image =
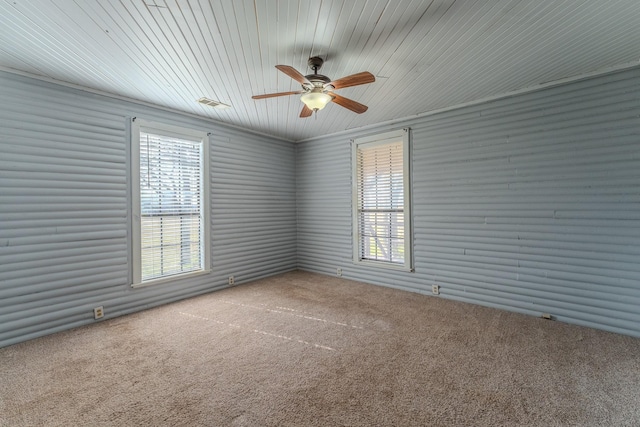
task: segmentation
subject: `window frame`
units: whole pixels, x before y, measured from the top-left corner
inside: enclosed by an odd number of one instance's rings
[[[131,233],[132,287],[143,287],[211,273],[210,216],[209,133],[172,125],[150,121],[133,117],[131,127],[131,204],[132,220]],[[200,248],[202,257],[201,264],[201,269],[142,281],[141,212],[140,165],[140,132],[153,133],[165,136],[194,141],[200,141],[202,147],[201,190],[200,214],[202,219],[202,226]]]
[[[410,127],[398,130],[390,131],[351,140],[352,174],[352,231],[353,260],[354,264],[370,267],[375,267],[413,272],[412,229],[411,201],[410,152]],[[360,257],[362,244],[360,222],[358,188],[358,176],[359,172],[358,151],[360,147],[367,146],[383,145],[398,142],[400,139],[402,143],[403,155],[403,196],[404,204],[403,208],[404,232],[404,264],[387,261],[366,259]]]

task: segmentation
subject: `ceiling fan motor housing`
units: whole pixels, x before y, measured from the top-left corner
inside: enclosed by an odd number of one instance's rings
[[[304,90],[311,90],[315,88],[325,88],[329,90],[334,88],[330,85],[327,84],[331,82],[331,79],[326,76],[318,74],[311,74],[304,77],[313,85],[306,84],[306,83],[302,85]]]
[[[313,85],[304,84],[302,85],[304,90],[310,91],[316,88],[324,88],[330,90],[334,88],[326,85],[331,82],[330,78],[324,75],[318,74],[318,70],[323,66],[324,60],[320,57],[311,57],[308,61],[308,66],[315,72],[304,77]]]

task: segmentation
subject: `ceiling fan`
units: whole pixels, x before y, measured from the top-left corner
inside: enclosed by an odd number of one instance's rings
[[[302,118],[311,116],[313,112],[323,109],[329,102],[333,102],[343,107],[360,114],[366,112],[368,107],[355,101],[341,96],[333,92],[335,90],[353,86],[371,83],[375,81],[375,77],[369,72],[363,72],[347,76],[333,81],[326,76],[318,74],[318,69],[320,69],[324,61],[319,57],[313,57],[308,60],[308,65],[313,70],[313,74],[305,76],[292,67],[285,65],[276,65],[276,68],[298,82],[302,85],[302,90],[258,95],[251,97],[254,99],[262,99],[275,97],[301,94],[300,100],[305,104],[300,114],[301,119]]]

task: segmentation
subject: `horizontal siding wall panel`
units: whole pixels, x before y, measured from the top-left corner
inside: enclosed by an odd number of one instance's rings
[[[430,295],[433,283],[439,285],[442,297],[534,315],[549,313],[559,320],[640,337],[640,124],[640,72],[637,68],[538,91],[369,129],[315,139],[297,144],[298,267],[331,275],[340,267],[345,277]],[[404,127],[412,128],[412,184],[414,272],[370,268],[352,263],[352,243],[350,139]]]
[[[7,73],[1,72],[0,77],[0,232],[0,347],[50,333],[93,322],[93,307],[104,306],[106,319],[226,287],[231,274],[237,283],[296,269],[295,149],[292,143],[237,130],[213,122],[80,91]],[[211,274],[135,289],[130,286],[129,123],[131,116],[210,133],[211,232],[212,270]]]
[[[223,277],[234,276],[236,284],[296,268],[295,151],[290,143],[256,145],[252,138],[213,133],[211,153],[212,160],[211,175],[212,189],[211,210],[213,223],[212,238],[214,245],[212,252],[212,270]]]

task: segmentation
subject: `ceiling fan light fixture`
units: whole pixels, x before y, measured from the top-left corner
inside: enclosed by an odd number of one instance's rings
[[[330,95],[321,91],[312,91],[302,95],[300,99],[310,110],[317,111],[322,109],[333,99]]]

